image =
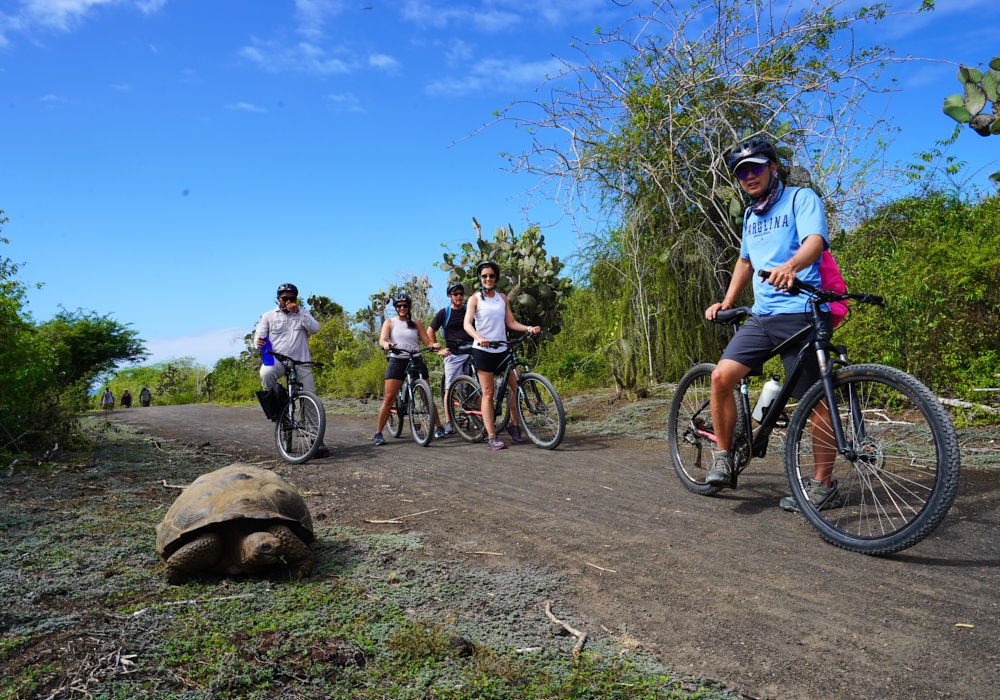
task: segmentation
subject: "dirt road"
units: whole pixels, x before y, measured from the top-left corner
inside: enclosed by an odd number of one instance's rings
[[[903,553],[885,558],[863,557],[825,544],[800,517],[775,507],[786,491],[780,464],[774,459],[750,466],[738,491],[707,499],[685,491],[668,466],[665,445],[569,434],[561,449],[547,453],[527,444],[496,453],[451,436],[422,449],[402,438],[377,449],[371,443],[374,421],[370,416],[331,415],[326,437],[333,456],[298,467],[278,466],[301,490],[321,493],[309,500],[314,516],[325,512],[328,522],[388,532],[399,526],[366,524],[361,521],[433,510],[408,522],[425,535],[428,556],[473,559],[478,566],[515,567],[522,563],[546,564],[572,576],[573,590],[566,595],[593,627],[624,628],[676,669],[722,679],[749,696],[780,698],[995,698],[1000,696],[1000,588],[997,577],[1000,560],[1000,471],[965,471],[957,500],[944,524],[928,540]],[[195,405],[115,412],[111,420],[141,427],[146,433],[196,444],[211,442],[209,450],[262,460],[274,458],[273,429],[256,408]],[[503,552],[503,557],[466,554],[475,551]]]

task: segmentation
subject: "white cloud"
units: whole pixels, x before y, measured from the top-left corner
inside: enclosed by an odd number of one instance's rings
[[[471,25],[485,32],[500,32],[535,17],[551,24],[561,24],[571,19],[578,20],[606,7],[606,0],[483,0],[479,3],[454,3],[447,0],[405,0],[402,9],[403,18],[421,25],[442,28],[452,24]]]
[[[360,106],[359,100],[352,93],[344,93],[342,94],[335,94],[327,95],[326,98],[330,103],[330,108],[339,112],[365,113],[364,108]]]
[[[451,65],[462,63],[467,63],[473,58],[473,47],[468,44],[464,41],[460,39],[453,39],[449,48],[445,54],[447,62]]]
[[[66,98],[63,98],[53,94],[48,94],[38,99],[45,102],[56,103],[66,103],[70,101]]]
[[[306,41],[290,47],[281,46],[274,42],[265,42],[254,39],[254,45],[241,48],[237,55],[256,63],[268,72],[276,73],[287,70],[296,70],[326,75],[347,73],[355,69],[353,64],[338,58],[328,57],[323,49]]]
[[[345,3],[341,0],[296,0],[296,11],[295,15],[299,22],[298,31],[312,41],[320,39],[323,35],[323,26],[328,18],[337,14],[343,10]]]
[[[532,62],[522,62],[518,60],[485,59],[474,64],[468,73],[462,76],[446,77],[433,82],[426,87],[428,93],[438,95],[460,95],[484,89],[494,89],[507,90],[521,88],[527,85],[533,86],[543,81],[547,75],[554,76],[565,70],[564,64],[556,59]]]
[[[164,7],[168,0],[81,0],[21,0],[19,9],[10,16],[0,11],[0,47],[10,43],[5,34],[12,32],[31,32],[37,29],[44,29],[68,32],[81,23],[92,10],[104,6],[133,6],[145,14],[153,14]]]
[[[250,103],[240,102],[234,105],[225,105],[227,109],[246,111],[257,113],[264,113],[268,111],[265,108],[259,107]]]
[[[194,357],[197,363],[206,365],[210,368],[221,358],[238,355],[243,348],[243,338],[247,330],[243,328],[210,329],[198,335],[147,340],[145,344],[150,356],[145,362],[149,364],[182,357]]]
[[[121,91],[128,91],[131,87],[127,84],[111,84],[110,87],[116,90]]]
[[[369,65],[386,71],[391,74],[398,72],[400,65],[398,60],[385,54],[371,53],[369,56]]]

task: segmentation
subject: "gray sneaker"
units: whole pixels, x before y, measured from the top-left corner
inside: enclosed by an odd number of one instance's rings
[[[446,434],[449,435],[454,434],[454,429],[451,421],[447,421],[444,428]]]
[[[712,470],[708,472],[705,480],[707,484],[715,486],[728,487],[732,487],[732,461],[727,450],[720,450],[715,452],[714,462]]]
[[[829,487],[825,486],[819,481],[809,478],[805,478],[805,489],[809,499],[819,511],[843,507],[843,500],[840,496],[837,481],[832,481]],[[781,499],[778,503],[780,507],[791,512],[800,512],[793,497],[789,496]]]
[[[489,437],[487,443],[490,449],[495,451],[505,449],[506,447],[505,443],[498,437],[494,435],[494,436]]]

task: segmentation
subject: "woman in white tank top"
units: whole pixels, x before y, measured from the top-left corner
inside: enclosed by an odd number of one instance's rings
[[[393,348],[410,351],[418,351],[420,341],[426,346],[441,349],[419,321],[410,318],[411,299],[405,292],[400,292],[393,301],[398,317],[386,319],[381,328],[379,344],[388,354],[388,363],[385,379],[383,404],[380,408],[377,421],[377,431],[374,437],[375,446],[379,446],[385,443],[382,431],[389,417],[398,392],[405,379],[407,367],[411,360],[409,355],[404,353],[393,354]],[[419,356],[414,356],[412,360],[419,370],[421,378],[427,379],[429,375],[423,359]],[[435,404],[434,409],[434,418],[436,426],[436,437],[444,437],[444,431]]]
[[[494,397],[494,378],[497,371],[508,371],[510,354],[506,342],[506,328],[521,332],[529,331],[536,335],[540,332],[540,326],[529,327],[517,322],[513,317],[506,296],[494,289],[500,273],[499,265],[491,261],[485,261],[477,267],[481,290],[468,301],[464,327],[474,340],[473,358],[482,392],[481,407],[484,425],[488,434],[488,446],[494,450],[504,449],[506,445],[496,435],[493,405]],[[523,443],[514,406],[517,386],[515,376],[510,373],[509,380],[510,389],[508,433],[515,444]],[[499,347],[491,348],[490,341],[500,341]]]

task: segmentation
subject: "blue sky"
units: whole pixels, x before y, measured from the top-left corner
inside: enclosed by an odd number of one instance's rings
[[[189,354],[207,363],[238,350],[229,342],[271,307],[277,283],[293,280],[303,294],[326,294],[352,310],[404,271],[426,272],[440,285],[445,276],[436,270],[442,247],[472,237],[472,215],[490,232],[497,225],[558,221],[557,207],[543,203],[526,216],[517,195],[532,182],[503,171],[499,151],[517,151],[527,145],[522,134],[501,125],[452,146],[514,97],[525,97],[556,64],[553,55],[572,58],[571,40],[634,14],[644,3],[622,8],[609,0],[275,0],[259,3],[180,0],[0,0],[0,207],[10,219],[2,233],[12,241],[0,254],[27,263],[22,278],[45,286],[30,293],[30,308],[38,319],[49,318],[60,306],[97,310],[133,324],[153,352],[153,361]],[[890,43],[900,53],[974,64],[1000,53],[995,27],[982,20],[993,0],[939,0],[937,12],[886,21],[871,38]],[[903,160],[949,134],[954,123],[940,113],[941,100],[959,89],[953,65],[919,62],[892,69],[902,90],[891,99],[887,113],[902,130],[890,157]],[[985,140],[966,130],[953,152],[977,168],[1000,158],[1000,138]],[[546,230],[549,251],[566,257],[576,251],[577,232],[564,220]]]

